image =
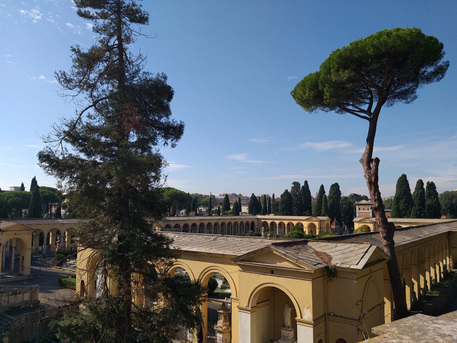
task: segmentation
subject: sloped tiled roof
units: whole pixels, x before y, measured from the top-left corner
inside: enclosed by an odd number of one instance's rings
[[[241,261],[248,256],[252,256],[268,247],[285,258],[298,264],[317,269],[330,265],[340,267],[359,269],[363,268],[370,257],[377,248],[369,243],[350,243],[300,240],[270,240],[257,237],[244,237],[190,233],[180,233],[164,232],[162,233],[173,240],[172,247],[183,251],[192,252],[208,253],[233,256],[236,261]]]
[[[160,233],[172,239],[173,239],[172,247],[184,251],[210,253],[233,256],[240,256],[260,249],[270,245],[274,242],[273,240],[263,239],[259,237],[246,237],[223,235],[216,235],[197,233],[164,232],[163,232]]]

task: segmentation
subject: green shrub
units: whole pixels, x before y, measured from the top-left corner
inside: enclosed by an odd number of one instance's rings
[[[211,295],[212,295],[217,288],[218,284],[216,279],[215,279],[212,275],[208,281],[208,294]]]
[[[71,289],[76,289],[76,279],[73,277],[61,277],[63,278],[59,278],[58,281],[60,286]]]

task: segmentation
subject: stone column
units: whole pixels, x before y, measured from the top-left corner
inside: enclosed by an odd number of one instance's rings
[[[413,295],[412,299],[412,303],[416,302],[419,299],[420,295],[420,281],[419,268],[418,264],[412,264],[411,267],[412,287]]]
[[[238,341],[240,343],[250,343],[251,341],[251,309],[247,308],[243,308],[239,307],[239,316],[238,314],[239,321],[239,325],[238,330],[239,334]]]
[[[10,254],[11,258],[10,265],[10,272],[14,272],[15,260],[15,255],[16,239],[12,239],[11,242]]]
[[[55,253],[56,251],[56,229],[52,229],[50,232],[50,250]]]
[[[218,310],[218,318],[217,323],[214,328],[216,333],[216,342],[219,343],[226,343],[231,342],[231,331],[229,318],[230,312],[225,302],[223,302],[221,306]]]
[[[202,296],[204,300],[203,300],[201,306],[200,304],[201,320],[203,338],[203,342],[206,343],[208,332],[207,334],[208,322],[208,302],[207,293],[203,293]]]

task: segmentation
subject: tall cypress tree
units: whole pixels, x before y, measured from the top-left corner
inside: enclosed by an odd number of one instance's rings
[[[41,196],[40,195],[40,187],[36,184],[33,189],[31,198],[30,199],[30,203],[28,209],[28,218],[41,218],[42,216]]]
[[[232,209],[232,213],[234,216],[238,216],[240,213],[240,207],[238,201],[235,201],[233,204]]]
[[[74,117],[63,121],[47,141],[49,145],[38,156],[41,166],[50,174],[67,183],[72,207],[80,218],[84,218],[78,230],[79,243],[100,256],[101,261],[98,265],[107,276],[99,289],[108,290],[111,284],[116,284],[116,292],[103,292],[99,297],[85,300],[83,306],[78,306],[54,327],[54,332],[70,341],[79,342],[145,342],[170,340],[176,333],[176,323],[191,328],[201,322],[196,312],[202,290],[200,285],[169,275],[165,266],[178,256],[170,247],[171,241],[163,235],[153,232],[150,225],[150,220],[160,220],[165,211],[160,188],[163,182],[162,168],[166,162],[158,149],[163,145],[174,147],[183,134],[184,124],[171,119],[170,101],[173,97],[173,90],[168,84],[165,74],[154,75],[144,70],[145,58],[129,50],[139,34],[138,26],[148,23],[149,15],[133,0],[74,0],[78,16],[94,22],[93,30],[98,37],[94,45],[85,50],[78,46],[72,48],[72,69],[68,72],[63,71],[56,73],[57,80],[63,89],[78,98],[81,105]],[[137,291],[133,278],[136,274],[142,282],[141,294],[147,297],[149,306],[140,308],[132,305]],[[68,148],[63,152],[56,146],[55,141]]]
[[[31,183],[29,191],[32,192],[33,192],[33,190],[37,184],[36,176],[34,176],[31,181]]]
[[[414,203],[411,213],[411,218],[425,218],[425,210],[426,206],[425,193],[424,184],[423,182],[420,178],[416,183],[415,189],[412,198],[413,196],[413,205]]]
[[[228,194],[225,194],[222,204],[222,208],[221,208],[223,216],[225,213],[226,215],[226,212],[230,211],[230,203],[229,199]]]
[[[328,202],[326,194],[325,193],[322,197],[322,202],[321,211],[320,215],[323,216],[328,216]]]
[[[408,180],[406,175],[402,174],[399,178],[397,182],[396,188],[396,192],[393,200],[391,216],[394,218],[409,218],[410,216],[413,205],[413,200]]]
[[[293,202],[291,193],[286,189],[281,196],[280,202],[279,205],[279,214],[282,215],[293,215]]]
[[[307,216],[311,216],[312,214],[312,198],[308,183],[307,179],[306,181],[305,179],[304,184],[301,189],[301,193],[303,198],[304,211],[304,215]]]
[[[435,186],[434,182],[427,182],[425,192],[426,207],[425,210],[426,218],[440,218],[441,216],[441,206],[439,200],[439,196]]]
[[[208,207],[208,215],[211,216],[212,216],[212,206],[213,208],[212,201],[212,195],[210,191],[210,193]]]
[[[342,224],[341,217],[341,193],[340,188],[338,183],[333,183],[335,184],[332,184],[329,191],[328,202],[328,210],[327,214],[330,218],[332,222],[334,220],[336,219],[338,223]]]
[[[260,214],[259,206],[257,197],[252,192],[250,199],[248,207],[248,213],[254,215]]]
[[[271,198],[269,195],[268,199],[267,212],[267,214],[271,214],[272,213],[272,209]]]
[[[300,216],[304,214],[304,200],[301,191],[300,183],[296,181],[295,180],[292,184],[290,193],[291,193],[293,205],[293,215],[298,216]]]
[[[23,182],[22,182],[20,187],[20,191],[25,191],[25,187]]]
[[[266,215],[267,213],[267,199],[265,194],[263,195],[262,208],[261,213],[262,215]]]
[[[316,199],[314,211],[314,216],[321,216],[322,214],[322,205],[323,201],[322,199],[325,194],[325,189],[323,185],[321,183]]]

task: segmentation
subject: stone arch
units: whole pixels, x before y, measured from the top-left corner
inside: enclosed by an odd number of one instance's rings
[[[358,230],[359,232],[364,233],[371,232],[371,230],[369,226],[367,225],[363,225],[359,227]]]
[[[227,222],[227,233],[228,235],[232,235],[233,233],[233,226],[231,221]]]
[[[236,288],[236,284],[231,275],[231,274],[224,269],[218,266],[214,265],[211,266],[207,267],[201,271],[199,276],[198,279],[201,283],[203,286],[207,284],[209,279],[214,273],[218,273],[222,275],[227,281],[229,284],[230,288],[232,292],[232,297],[238,298],[238,289]]]
[[[219,224],[217,221],[215,224],[214,222],[212,233],[214,234],[218,234],[219,232]]]
[[[175,274],[177,269],[180,268],[187,272],[187,273],[189,276],[191,281],[195,281],[196,279],[194,274],[191,268],[185,263],[181,261],[175,261],[175,262],[168,272],[169,275],[172,276]]]
[[[293,294],[286,288],[281,285],[280,285],[273,283],[263,283],[254,288],[249,297],[247,306],[251,308],[257,304],[257,300],[259,295],[259,291],[261,291],[261,290],[269,287],[278,289],[285,293],[288,296],[292,303],[297,315],[297,318],[300,319],[302,318],[302,314],[300,310],[300,306],[297,300]]]
[[[212,233],[212,223],[208,222],[206,226],[205,233]]]
[[[250,224],[250,230],[254,231],[255,233],[256,230],[255,221],[251,221]]]
[[[197,223],[196,224],[195,222],[191,224],[190,231],[192,233],[196,233],[198,232]]]
[[[382,289],[382,285],[378,284],[378,283],[375,277],[372,276],[368,278],[365,284],[363,294],[361,307],[362,313],[365,313],[363,320],[363,324],[358,329],[368,334],[369,337],[370,332],[366,332],[366,328],[374,327],[379,323],[384,321],[384,305],[383,303],[384,297]]]
[[[296,299],[287,288],[273,283],[265,283],[256,287],[251,293],[249,297],[248,303],[251,313],[255,313],[250,322],[251,329],[256,331],[254,343],[261,343],[270,341],[277,341],[281,336],[281,329],[286,326],[296,330],[297,326],[297,319],[301,319],[300,307]],[[293,340],[297,337],[291,337]]]
[[[238,235],[240,233],[239,230],[239,222],[237,221],[236,220],[233,224],[233,233],[234,235]]]
[[[200,223],[198,229],[198,233],[204,233],[205,231],[205,227],[206,227],[204,223]]]
[[[184,223],[186,224],[183,224],[182,231],[183,232],[190,232],[189,224],[188,223]]]
[[[287,225],[286,229],[284,233],[285,234],[287,234],[293,230],[294,224],[293,222],[288,222]]]
[[[172,228],[171,224],[166,224],[163,228],[164,231],[173,231]],[[162,231],[162,229],[159,230]]]
[[[227,234],[226,233],[226,224],[225,222],[221,222],[220,225],[220,231],[219,233],[223,235]]]
[[[25,275],[30,273],[29,266],[26,271],[26,257],[29,261],[31,258],[31,249],[27,247],[27,243],[21,238],[8,238],[0,247],[0,257],[2,260],[0,263],[1,268],[0,272],[3,273],[4,272],[14,274]]]
[[[314,234],[318,233],[316,231],[316,225],[313,223],[309,223],[307,226],[307,228],[305,234]]]
[[[178,232],[182,231],[180,224],[175,224],[173,228],[173,231],[177,231]]]
[[[278,224],[277,231],[277,235],[280,237],[284,235],[285,233],[286,228],[286,224],[284,222],[280,221]]]

